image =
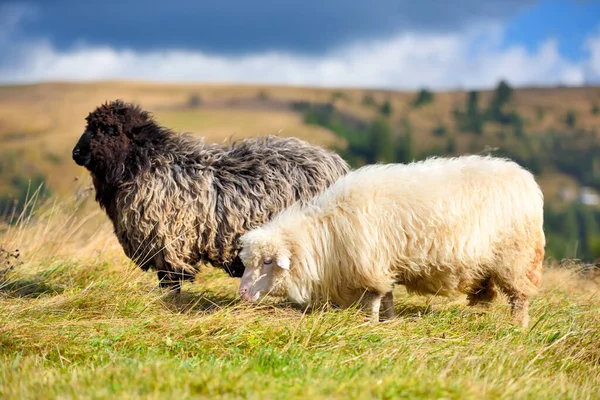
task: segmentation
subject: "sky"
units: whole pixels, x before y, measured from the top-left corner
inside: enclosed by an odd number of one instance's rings
[[[503,78],[514,86],[600,85],[600,1],[584,0],[419,0],[305,0],[301,1],[271,0],[106,0],[100,1],[60,0],[0,1],[0,83],[9,84],[51,81],[142,80],[177,82],[218,82],[338,87],[360,87],[409,90],[425,87],[435,90],[490,88]]]

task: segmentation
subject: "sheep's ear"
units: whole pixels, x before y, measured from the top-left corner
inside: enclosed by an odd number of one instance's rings
[[[283,269],[288,270],[290,269],[290,257],[286,255],[281,255],[279,256],[278,256],[276,261],[278,266]]]

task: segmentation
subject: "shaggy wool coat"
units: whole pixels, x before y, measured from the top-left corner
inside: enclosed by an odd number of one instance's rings
[[[543,229],[543,195],[532,174],[512,161],[493,157],[465,156],[457,158],[435,158],[407,165],[396,164],[367,166],[348,173],[328,189],[306,204],[295,204],[264,225],[243,235],[241,257],[246,269],[241,285],[241,293],[248,299],[255,299],[258,292],[287,296],[293,301],[303,304],[331,300],[345,307],[355,302],[367,291],[383,296],[391,292],[395,283],[405,285],[409,292],[441,296],[467,293],[472,304],[493,299],[498,288],[511,299],[516,317],[525,325],[527,321],[527,298],[536,292],[541,280],[545,241]]]
[[[159,270],[159,278],[171,284],[182,279],[192,279],[201,262],[223,268],[232,276],[241,276],[244,268],[238,257],[239,246],[237,240],[241,234],[269,220],[272,216],[295,202],[308,200],[328,187],[349,169],[347,163],[336,154],[298,139],[269,137],[249,139],[227,145],[208,144],[189,135],[180,135],[158,125],[148,113],[135,106],[118,101],[99,107],[87,117],[88,125],[73,154],[76,161],[90,170],[96,191],[96,199],[106,211],[114,226],[115,233],[127,256],[144,269]]]

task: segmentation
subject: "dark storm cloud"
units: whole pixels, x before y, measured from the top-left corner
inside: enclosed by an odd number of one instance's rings
[[[429,0],[323,0],[319,1],[281,0],[116,0],[94,1],[72,0],[39,0],[27,2],[37,10],[34,17],[22,20],[19,32],[20,37],[48,38],[58,49],[67,49],[81,42],[93,45],[109,45],[114,48],[128,48],[136,50],[151,50],[172,48],[191,49],[224,54],[235,54],[269,50],[283,50],[296,53],[317,54],[343,44],[365,39],[383,38],[399,32],[432,33],[452,32],[464,29],[475,23],[504,20],[535,1],[531,0],[459,0],[451,1]]]

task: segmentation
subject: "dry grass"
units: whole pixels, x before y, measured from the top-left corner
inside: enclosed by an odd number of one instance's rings
[[[142,272],[125,259],[103,216],[79,212],[82,200],[35,207],[33,214],[11,227],[0,226],[0,247],[11,253],[18,249],[21,256],[11,258],[12,270],[0,254],[0,398],[165,398],[188,397],[232,398],[432,398],[478,399],[483,398],[565,398],[592,399],[600,396],[600,313],[598,292],[600,279],[585,275],[580,265],[546,269],[542,292],[531,304],[531,327],[525,331],[510,324],[507,303],[500,302],[487,309],[464,307],[464,299],[433,299],[429,306],[423,297],[409,296],[399,287],[396,292],[397,320],[374,326],[366,323],[366,317],[356,310],[318,310],[308,314],[272,298],[255,307],[239,303],[235,290],[239,282],[208,266],[199,275],[195,284],[185,285],[182,296],[169,297],[157,290],[154,274]]]
[[[236,139],[273,134],[278,134],[282,136],[293,136],[320,145],[327,146],[338,142],[337,138],[329,131],[323,128],[315,126],[304,126],[302,117],[291,112],[271,111],[252,111],[222,109],[210,110],[158,111],[154,113],[156,117],[164,126],[168,126],[177,131],[189,131],[199,136],[205,137],[208,142],[220,142],[229,138]]]

